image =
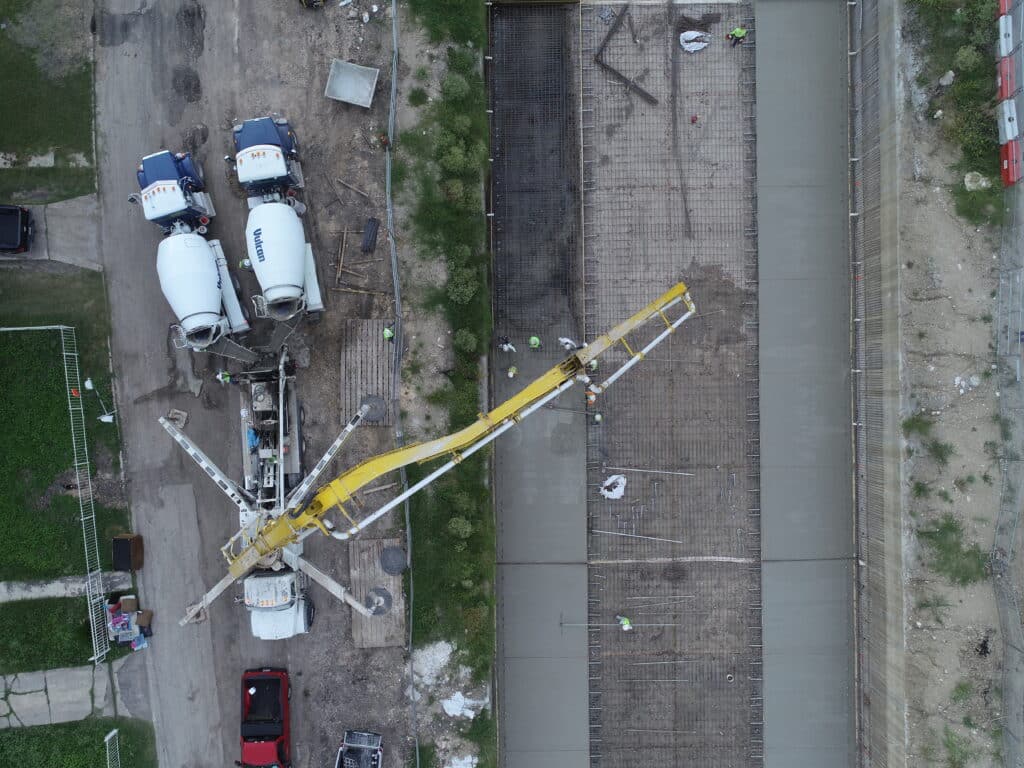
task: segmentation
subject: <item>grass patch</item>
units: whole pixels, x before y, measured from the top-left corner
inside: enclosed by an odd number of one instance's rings
[[[929,498],[931,491],[929,484],[923,481],[915,480],[912,485],[912,494],[914,498]]]
[[[474,718],[465,734],[467,739],[478,746],[478,759],[477,768],[497,768],[498,764],[497,747],[497,728],[495,719],[489,712],[483,711]]]
[[[0,200],[39,203],[65,199],[94,191],[94,167],[74,168],[69,165],[70,154],[81,154],[90,165],[94,165],[92,132],[93,110],[93,64],[88,60],[60,77],[51,77],[36,64],[36,52],[15,42],[10,29],[0,35],[0,88],[16,96],[17,118],[0,121],[0,151],[14,153],[18,164],[13,168],[0,170]],[[20,14],[33,6],[25,0],[3,0],[0,4],[0,17],[9,23],[14,22]],[[55,152],[54,168],[28,168],[25,164],[32,155],[46,154],[51,151]],[[81,30],[53,29],[51,34],[81,34]]]
[[[949,768],[965,768],[970,760],[974,758],[974,752],[967,737],[959,735],[946,725],[943,736],[943,744],[946,754],[945,765]]]
[[[905,436],[918,435],[925,437],[929,436],[934,425],[934,421],[929,416],[924,413],[917,413],[903,420],[902,427]]]
[[[951,701],[955,704],[962,704],[968,701],[973,692],[973,685],[970,681],[965,679],[958,682],[954,688],[951,695]]]
[[[95,768],[107,765],[104,738],[112,729],[118,729],[121,765],[133,768],[158,768],[153,726],[145,721],[126,718],[89,718],[82,721],[52,725],[16,728],[0,731],[0,764],[12,768],[19,766],[46,766],[50,768]]]
[[[5,425],[7,448],[0,453],[0,478],[5,488],[0,507],[8,543],[7,555],[0,560],[0,579],[41,579],[84,572],[84,565],[77,499],[57,491],[43,504],[42,495],[73,462],[59,331],[0,333],[0,359],[10,362],[0,368],[0,386],[5,396],[0,401],[0,417]],[[112,405],[107,347],[108,319],[101,275],[85,271],[54,274],[5,269],[0,284],[0,327],[62,323],[76,325],[81,359],[81,376],[91,375],[108,407]],[[97,422],[102,409],[96,394],[82,391],[90,456],[95,459],[100,445],[116,459],[119,452],[117,427]],[[102,539],[128,529],[128,512],[97,506],[97,529]],[[101,557],[109,558],[108,547],[100,546]]]
[[[428,102],[428,95],[426,90],[421,87],[413,87],[408,94],[408,101],[411,106],[417,107],[422,106]]]
[[[989,189],[969,193],[960,182],[953,191],[958,213],[974,223],[997,223],[1002,220],[1003,208],[1000,181],[997,126],[994,113],[996,95],[992,85],[993,51],[998,30],[993,22],[997,7],[996,0],[911,0],[909,4],[914,11],[908,18],[906,33],[909,39],[922,39],[927,42],[919,47],[926,63],[921,77],[929,87],[948,69],[956,73],[955,81],[928,105],[929,115],[940,109],[945,113],[940,125],[944,138],[961,149],[961,158],[957,166],[957,172],[978,171],[994,182]]]
[[[6,674],[87,664],[93,652],[91,641],[87,602],[84,597],[74,598],[48,598],[0,604],[0,674]],[[0,765],[9,765],[0,759]]]
[[[992,186],[986,189],[969,191],[960,183],[953,187],[952,194],[955,204],[956,213],[969,222],[975,225],[989,224],[995,226],[1002,224],[1005,212],[1003,198],[1003,190],[1000,182],[994,182]],[[986,322],[991,322],[991,314],[989,318]]]
[[[464,461],[460,467],[412,498],[411,525],[414,539],[415,565],[415,603],[413,617],[413,646],[443,639],[456,643],[463,662],[472,669],[477,681],[489,678],[494,646],[493,585],[495,561],[493,519],[488,491],[484,482],[485,461],[477,454]],[[409,484],[421,479],[428,472],[419,466],[409,468]]]
[[[471,45],[479,50],[485,42],[485,5],[475,0],[410,0],[410,7],[415,18],[427,31],[433,43],[448,39],[463,45]]]
[[[436,747],[431,743],[420,743],[411,754],[407,763],[407,768],[438,768],[439,764]]]
[[[0,200],[11,203],[32,204],[40,204],[69,199],[93,193],[96,189],[93,168],[54,167],[50,168],[32,168],[16,167],[0,170]]]
[[[948,465],[950,459],[955,452],[955,448],[952,444],[942,442],[936,439],[928,441],[924,446],[929,456],[935,460],[940,466],[944,467]]]
[[[963,527],[953,514],[946,512],[935,527],[917,530],[917,536],[931,548],[933,555],[930,565],[932,569],[950,579],[953,583],[963,586],[983,580],[987,574],[987,559],[977,543],[965,547],[963,541]]]
[[[480,377],[478,361],[491,336],[490,299],[482,192],[487,153],[486,103],[477,47],[449,46],[446,53],[448,69],[441,82],[441,95],[425,107],[420,125],[400,137],[398,144],[402,159],[408,163],[415,190],[411,229],[421,258],[445,259],[448,277],[445,285],[430,290],[427,305],[443,313],[453,333],[455,360],[448,385],[429,395],[430,402],[446,410],[447,431],[457,430],[476,420],[480,409]],[[489,679],[494,651],[494,598],[495,538],[490,494],[486,482],[486,456],[481,452],[413,498],[412,533],[417,562],[415,568],[415,609],[412,617],[414,646],[442,638],[454,642],[477,680]],[[432,35],[479,43],[483,37],[483,5],[466,0],[414,1],[411,7]],[[415,466],[408,473],[412,483],[427,473]]]

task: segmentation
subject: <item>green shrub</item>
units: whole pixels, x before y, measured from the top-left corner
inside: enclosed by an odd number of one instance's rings
[[[418,107],[428,103],[428,95],[424,88],[418,87],[413,87],[408,94],[408,101],[411,106]]]
[[[469,538],[473,532],[473,525],[465,518],[460,516],[456,516],[449,519],[447,527],[449,533],[456,538],[464,540]]]
[[[477,351],[479,343],[477,336],[471,331],[462,327],[454,333],[453,341],[456,348],[461,351],[472,354]]]
[[[479,288],[479,283],[475,270],[467,267],[460,267],[455,269],[449,274],[446,292],[452,302],[463,305],[469,303],[476,294]]]
[[[969,72],[977,68],[983,62],[983,57],[975,47],[971,45],[966,45],[959,48],[953,58],[953,65],[955,72]]]
[[[442,93],[445,98],[455,101],[460,101],[466,98],[470,92],[470,86],[466,78],[456,72],[450,72],[443,78],[441,87]]]

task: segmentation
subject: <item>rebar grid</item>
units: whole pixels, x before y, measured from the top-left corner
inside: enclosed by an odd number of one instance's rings
[[[578,275],[578,133],[572,59],[572,6],[519,6],[498,4],[491,11],[492,45],[488,69],[491,112],[492,244],[494,259],[494,317],[502,319],[498,332],[516,337],[551,325],[567,329],[575,323],[565,316],[565,301],[551,301],[552,297],[568,297],[570,311],[574,310],[575,283]]]
[[[738,21],[753,30],[748,5],[584,6],[581,10],[582,129],[585,337],[590,338],[680,277],[688,283],[701,313],[593,406],[605,417],[588,430],[589,605],[591,765],[677,764],[696,760],[707,766],[760,765],[762,754],[759,480],[753,45],[730,48],[721,37]],[[683,52],[677,41],[682,15],[721,14],[710,24],[710,47],[693,55]],[[613,473],[627,476],[625,497],[612,501],[599,494],[600,482]],[[652,105],[593,61],[598,49],[602,60],[658,100]],[[636,629],[625,633],[616,627],[616,615],[628,615]],[[610,12],[630,15],[617,25]],[[614,24],[615,34],[600,48]]]

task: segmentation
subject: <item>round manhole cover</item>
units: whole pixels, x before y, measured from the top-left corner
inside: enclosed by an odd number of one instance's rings
[[[383,587],[374,587],[369,592],[363,604],[376,616],[383,615],[391,610],[393,603],[393,598],[389,591]]]
[[[400,575],[406,569],[407,561],[406,554],[403,548],[396,546],[388,546],[383,549],[380,556],[381,566],[385,573],[392,575]]]
[[[376,423],[382,421],[386,414],[386,403],[382,397],[371,395],[364,396],[359,404],[369,406],[369,411],[363,419],[370,423]]]

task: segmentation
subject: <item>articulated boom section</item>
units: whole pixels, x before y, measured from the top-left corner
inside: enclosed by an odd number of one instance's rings
[[[407,446],[369,459],[343,473],[319,489],[308,505],[271,520],[237,553],[224,549],[231,575],[240,579],[263,557],[317,530],[340,540],[351,537],[470,455],[578,382],[588,385],[588,397],[602,392],[695,313],[696,309],[685,285],[680,282],[645,308],[553,367],[514,396],[460,431],[431,441]],[[361,520],[355,520],[345,508],[355,494],[377,479],[402,467],[447,457],[447,462],[400,496]],[[628,360],[600,384],[592,383],[586,373],[590,363],[618,344],[622,344],[629,356]],[[634,351],[626,337],[656,318],[661,318],[665,327],[646,345]],[[351,527],[338,530],[325,516],[336,508]],[[685,312],[673,321],[665,311],[679,304],[685,305]]]

